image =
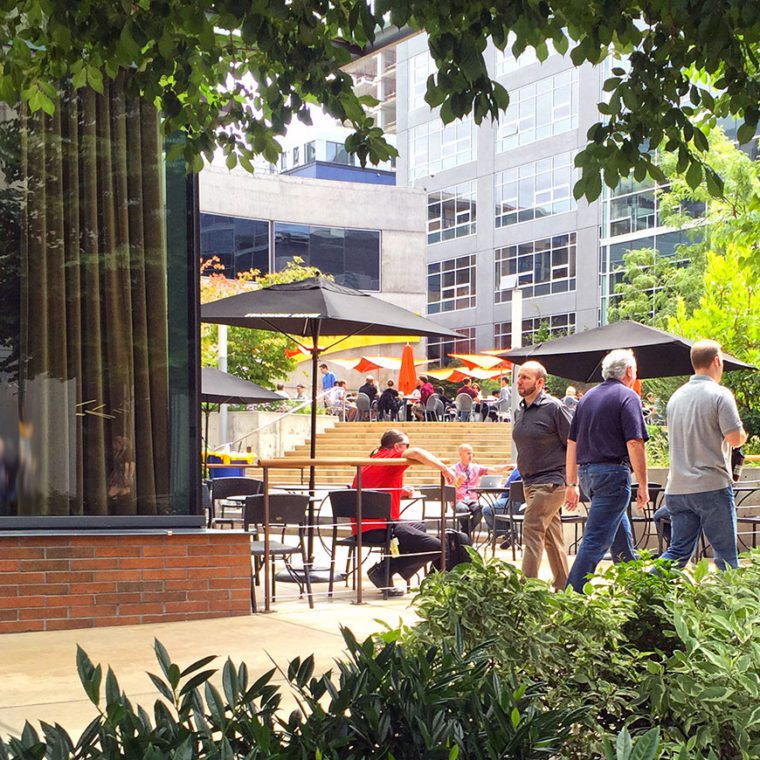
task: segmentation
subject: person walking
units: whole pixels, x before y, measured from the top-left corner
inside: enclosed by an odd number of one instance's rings
[[[593,573],[606,552],[611,549],[613,562],[635,560],[632,531],[627,512],[631,499],[631,469],[637,478],[637,501],[640,507],[649,502],[645,444],[648,439],[639,397],[632,389],[637,376],[636,359],[630,349],[616,349],[604,356],[601,371],[604,382],[583,395],[572,418],[567,444],[565,505],[570,512],[578,508],[579,496],[579,481],[591,502],[582,540],[566,586],[582,593],[587,575]]]
[[[517,390],[521,400],[516,411],[512,434],[517,451],[517,468],[522,475],[526,505],[523,528],[523,550],[522,571],[528,577],[537,577],[545,548],[553,576],[553,585],[558,590],[565,588],[568,577],[568,560],[564,544],[561,511],[565,498],[567,444],[572,415],[569,409],[558,400],[545,392],[547,373],[545,367],[536,361],[528,361],[520,367],[517,378]]]
[[[711,340],[701,340],[692,345],[690,356],[695,374],[671,396],[666,409],[670,457],[670,466],[665,493],[671,524],[670,546],[660,559],[676,561],[681,568],[687,564],[703,531],[713,549],[715,565],[721,570],[738,567],[735,510],[731,461],[732,448],[740,447],[747,439],[731,390],[720,385],[723,369],[723,360],[720,344]]]

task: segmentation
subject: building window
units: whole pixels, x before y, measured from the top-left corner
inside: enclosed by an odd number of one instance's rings
[[[223,216],[214,214],[202,213],[200,217],[201,247],[201,259],[205,261],[213,257],[218,257],[220,263],[224,268],[224,274],[229,278],[234,278],[239,274],[257,269],[261,274],[266,274],[270,271],[269,258],[269,225],[268,221]]]
[[[471,308],[476,305],[476,264],[474,255],[469,255],[434,263],[428,265],[428,313],[433,314]]]
[[[537,339],[537,333],[539,339],[555,338],[575,332],[576,318],[575,312],[555,315],[534,317],[522,320],[522,346],[533,345]],[[512,322],[502,322],[494,324],[495,344],[497,349],[508,350],[512,347]]]
[[[475,234],[476,230],[476,181],[470,181],[434,192],[428,194],[428,245],[444,241]]]
[[[427,345],[427,357],[430,362],[444,366],[448,366],[452,361],[448,354],[455,353],[474,353],[476,349],[476,331],[474,327],[456,328],[456,331],[463,336],[458,339],[429,339]]]
[[[444,126],[439,118],[409,130],[409,173],[411,181],[431,174],[458,166],[475,160],[476,150],[476,134],[472,118],[470,117]]]
[[[205,523],[196,508],[200,478],[195,386],[197,326],[194,315],[199,265],[193,242],[193,192],[182,162],[166,160],[160,116],[153,105],[126,92],[122,77],[103,83],[103,94],[60,86],[56,115],[15,113],[0,105],[0,178],[4,260],[0,280],[0,438],[3,470],[0,488],[0,529],[29,528],[45,529],[199,527]]]
[[[305,144],[305,162],[308,163],[314,162],[316,158],[316,142],[313,140]]]
[[[426,93],[428,77],[435,72],[435,66],[429,51],[425,51],[410,58],[408,62],[408,67],[409,74],[408,79],[409,85],[408,98],[409,110],[412,111],[419,108],[428,107],[424,99]]]
[[[380,266],[381,244],[379,231],[311,226],[277,222],[274,225],[274,257],[275,271],[280,271],[297,256],[303,259],[305,265],[317,267],[325,274],[333,275],[338,283],[361,290],[380,291]]]
[[[503,51],[496,49],[495,54],[495,76],[499,77],[539,61],[535,49],[531,46],[527,46],[523,52],[516,59],[512,51],[512,47],[516,39],[516,35],[511,31],[508,36],[507,42]],[[558,54],[551,40],[547,40],[548,57]]]
[[[573,165],[573,152],[568,152],[523,165],[495,174],[496,225],[497,228],[573,210],[577,207],[571,190],[578,177]]]
[[[578,124],[578,73],[575,68],[524,86],[511,93],[510,104],[497,130],[496,143],[496,152],[500,153],[543,139],[561,134],[576,128]]]
[[[326,141],[326,161],[343,165],[354,165],[354,156],[347,151],[344,144],[336,141]]]
[[[648,179],[640,183],[632,179],[627,179],[620,182],[616,188],[605,193],[602,208],[602,238],[611,238],[645,232],[664,226],[660,217],[660,199],[662,195],[669,192],[670,186],[657,184]],[[706,205],[700,201],[681,204],[680,212],[696,220],[704,216]]]
[[[518,284],[526,298],[556,293],[574,291],[576,287],[576,233],[568,233],[547,238],[514,245],[495,250],[495,280],[496,284],[495,303],[511,302],[512,296],[512,289],[500,290],[501,279],[508,275],[518,274]]]
[[[670,259],[676,266],[687,266],[690,259],[682,252],[682,247],[691,245],[700,239],[701,230],[673,230],[644,236],[625,241],[614,242],[600,246],[600,262],[599,266],[600,288],[600,305],[603,323],[607,321],[608,309],[619,300],[618,285],[623,283],[625,274],[624,257],[629,251],[646,249],[656,251],[659,257]]]

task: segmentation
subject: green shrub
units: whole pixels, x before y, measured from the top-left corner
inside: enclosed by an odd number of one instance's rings
[[[479,558],[448,573],[426,579],[415,602],[422,621],[401,633],[408,645],[422,648],[461,635],[465,647],[484,645],[500,669],[522,683],[542,682],[542,701],[548,710],[558,705],[587,711],[569,738],[562,757],[573,758],[609,757],[610,745],[628,729],[637,737],[659,729],[661,757],[682,760],[697,758],[729,760],[760,757],[760,550],[745,557],[745,566],[736,571],[709,573],[707,561],[700,562],[690,576],[659,562],[655,574],[650,559],[611,567],[601,574],[601,582],[586,585],[585,594],[554,593],[541,580],[525,579],[511,565]],[[651,745],[641,739],[642,752]]]
[[[434,646],[419,654],[392,640],[380,643],[371,638],[361,643],[344,629],[347,657],[337,662],[338,672],[315,677],[313,657],[292,660],[286,675],[300,708],[286,717],[281,714],[280,688],[272,683],[273,669],[251,683],[245,664],[235,667],[229,658],[222,668],[222,693],[209,681],[216,671],[206,667],[216,658],[207,656],[181,671],[158,641],[154,645],[162,675],[149,674],[161,697],[153,705],[152,715],[141,706],[133,707],[109,667],[101,695],[102,668],[93,664],[83,650],[78,649],[77,664],[84,689],[99,713],[75,743],[60,725],[42,724],[42,737],[27,723],[21,736],[0,743],[0,760],[66,760],[70,758],[115,758],[193,760],[225,760],[235,758],[279,760],[388,760],[529,759],[557,757],[580,712],[563,706],[547,710],[540,705],[540,685],[518,686],[513,678],[501,677],[482,647],[465,653],[458,633],[453,645]]]

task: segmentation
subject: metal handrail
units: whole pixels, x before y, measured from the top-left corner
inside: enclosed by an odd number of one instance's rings
[[[254,435],[267,428],[276,424],[287,417],[296,413],[302,409],[311,406],[313,400],[309,399],[289,409],[270,421],[247,433],[239,438],[232,441],[220,444],[217,448],[230,447],[238,445],[247,438]],[[318,403],[330,391],[324,391],[317,395],[316,402]],[[289,399],[282,398],[283,401],[288,401]]]

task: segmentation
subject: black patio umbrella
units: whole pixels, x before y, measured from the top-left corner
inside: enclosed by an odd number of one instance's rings
[[[614,349],[629,348],[635,352],[639,377],[643,379],[691,374],[690,349],[694,342],[649,326],[630,320],[625,320],[533,345],[505,352],[498,355],[519,365],[531,359],[540,362],[550,374],[582,382],[601,382],[601,363],[606,353]],[[752,366],[724,353],[725,370],[756,369]]]
[[[210,404],[233,403],[237,404],[260,403],[272,401],[281,401],[282,397],[256,384],[234,376],[214,368],[204,367],[201,371],[201,401]],[[205,453],[204,462],[207,462],[208,448],[208,435],[210,408],[205,409]]]
[[[314,277],[291,283],[275,285],[235,295],[203,305],[201,318],[203,322],[280,332],[291,337],[297,342],[298,337],[309,338],[312,345],[307,347],[312,356],[312,389],[310,457],[315,457],[318,367],[320,351],[319,336],[341,336],[334,345],[347,337],[358,335],[414,335],[426,337],[440,337],[461,338],[459,334],[405,309],[368,294],[336,283],[321,277]],[[313,512],[309,513],[309,557],[313,555]],[[310,468],[309,489],[313,495],[315,485],[315,472]]]

